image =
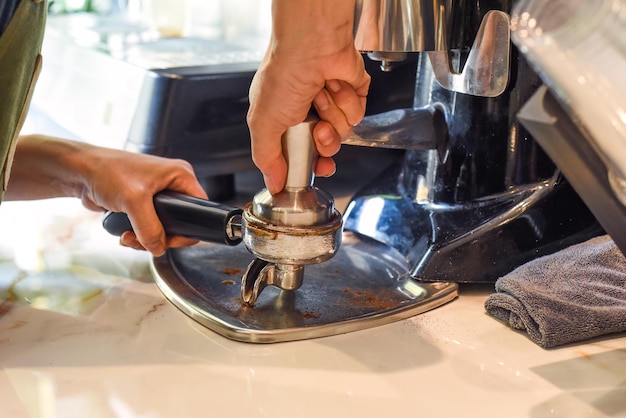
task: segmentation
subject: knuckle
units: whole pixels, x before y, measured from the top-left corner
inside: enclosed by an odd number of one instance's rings
[[[190,175],[194,175],[195,171],[191,163],[185,160],[179,159],[178,158],[177,163],[178,164],[180,169],[186,174]]]
[[[262,171],[266,170],[271,165],[267,160],[265,156],[258,152],[256,152],[253,148],[252,153],[252,160],[255,165]]]

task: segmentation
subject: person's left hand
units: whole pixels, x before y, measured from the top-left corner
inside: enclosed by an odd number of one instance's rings
[[[153,195],[167,189],[202,198],[208,197],[196,178],[192,167],[187,161],[163,158],[141,154],[133,154],[114,150],[102,149],[97,152],[96,160],[100,166],[90,178],[81,196],[84,206],[93,210],[103,209],[126,213],[134,230],[124,232],[119,239],[122,245],[138,249],[146,249],[156,256],[162,255],[166,248],[193,245],[197,240],[176,236],[167,236],[156,213],[153,202]]]
[[[17,142],[10,177],[4,197],[8,200],[27,200],[60,197],[79,197],[86,208],[97,211],[106,210],[126,213],[134,230],[125,232],[120,239],[120,244],[138,249],[146,249],[156,256],[163,254],[167,248],[191,245],[198,241],[180,237],[167,237],[154,207],[153,198],[156,193],[168,189],[200,198],[208,198],[195,176],[192,166],[186,161],[159,157],[100,147],[84,143],[41,135],[24,135]]]

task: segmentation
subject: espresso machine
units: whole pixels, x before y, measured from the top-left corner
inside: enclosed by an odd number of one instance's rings
[[[338,220],[331,196],[312,187],[311,119],[291,128],[283,138],[283,150],[294,180],[278,195],[272,196],[262,189],[243,210],[166,193],[155,198],[156,208],[168,232],[195,237],[205,242],[193,247],[169,250],[151,263],[155,281],[165,296],[188,316],[220,334],[239,341],[267,343],[328,336],[372,327],[416,315],[449,302],[457,296],[458,283],[495,282],[499,277],[526,262],[605,232],[594,216],[516,116],[522,106],[543,83],[510,41],[510,1],[398,0],[357,0],[355,12],[355,45],[385,74],[414,61],[416,78],[409,86],[414,102],[408,107],[373,112],[371,107],[345,145],[399,149],[403,156],[353,196],[342,218]],[[131,226],[109,226],[120,232]],[[381,89],[373,76],[372,90]],[[211,229],[204,236],[198,225]]]

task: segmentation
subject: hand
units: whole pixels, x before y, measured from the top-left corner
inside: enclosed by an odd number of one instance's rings
[[[314,129],[314,137],[320,157],[316,166],[316,175],[329,176],[335,171],[335,164],[331,157],[338,152],[342,140],[351,134],[353,126],[363,119],[370,78],[365,70],[362,57],[355,48],[352,34],[353,26],[354,1],[310,0],[295,2],[291,0],[274,0],[272,38],[265,56],[253,80],[250,90],[250,106],[248,118],[252,142],[252,154],[254,162],[264,175],[266,185],[271,193],[278,193],[284,186],[287,169],[280,144],[280,138],[286,129],[304,121],[313,104],[321,119]]]
[[[101,149],[96,152],[95,158],[99,163],[100,169],[94,171],[81,195],[83,203],[87,208],[93,210],[104,209],[127,213],[133,227],[133,231],[125,231],[120,238],[120,244],[137,249],[146,249],[156,256],[162,255],[166,248],[194,245],[198,240],[174,236],[166,236],[153,204],[153,196],[160,191],[167,189],[206,199],[206,194],[196,179],[193,169],[189,163],[183,160],[169,159],[140,154],[134,154],[106,149]]]
[[[160,191],[168,189],[206,199],[206,194],[196,178],[190,164],[184,161],[97,147],[87,144],[36,135],[20,137],[16,151],[13,167],[6,195],[7,199],[33,199],[68,196],[81,198],[84,206],[91,210],[107,210],[127,213],[135,232],[127,231],[120,237],[120,244],[138,249],[146,249],[156,256],[162,255],[166,248],[192,245],[198,241],[180,237],[167,237],[153,205],[153,196]]]

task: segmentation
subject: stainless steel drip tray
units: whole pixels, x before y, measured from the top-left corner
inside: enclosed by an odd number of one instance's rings
[[[253,307],[243,303],[240,289],[241,277],[253,257],[244,246],[231,247],[202,243],[195,246],[168,250],[166,254],[153,260],[152,268],[156,283],[164,295],[183,312],[204,326],[230,339],[256,343],[271,343],[306,339],[341,334],[386,324],[422,313],[447,303],[457,297],[457,285],[453,283],[422,283],[408,276],[408,265],[401,254],[389,246],[352,232],[344,232],[342,246],[333,258],[321,264],[305,266],[304,284],[297,291],[284,291],[271,286],[264,289]]]

